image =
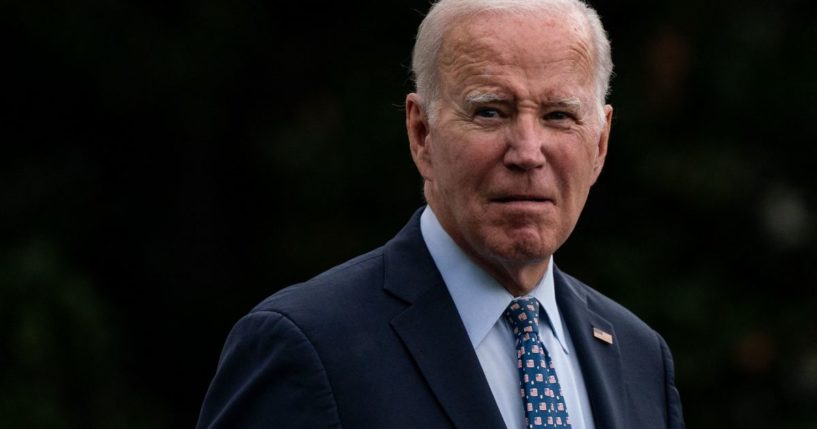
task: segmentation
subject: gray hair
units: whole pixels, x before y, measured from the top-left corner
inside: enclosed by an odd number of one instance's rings
[[[439,96],[439,75],[438,58],[446,31],[450,28],[453,23],[464,17],[485,11],[516,13],[534,12],[561,13],[575,16],[589,29],[590,43],[594,51],[595,80],[599,114],[602,124],[604,120],[603,106],[609,91],[609,84],[613,68],[610,43],[597,12],[581,0],[439,0],[431,8],[419,27],[412,58],[412,70],[417,92],[432,122],[436,114],[436,102]]]

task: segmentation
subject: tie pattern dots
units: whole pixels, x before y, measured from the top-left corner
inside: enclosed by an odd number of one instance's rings
[[[516,340],[519,374],[521,387],[520,392],[524,402],[527,424],[527,428],[572,428],[565,405],[562,393],[550,355],[544,347],[539,336],[539,302],[534,298],[518,298],[511,302],[506,311],[505,316],[513,330]]]

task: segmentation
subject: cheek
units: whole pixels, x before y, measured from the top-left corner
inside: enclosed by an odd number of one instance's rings
[[[501,152],[495,139],[485,137],[477,138],[473,136],[449,136],[438,148],[435,159],[437,163],[437,174],[445,176],[451,184],[459,185],[464,189],[470,189],[479,188],[483,182],[490,179],[490,173],[497,165],[501,165]]]
[[[560,151],[551,154],[548,167],[553,169],[559,181],[559,185],[564,193],[563,197],[583,200],[594,180],[594,167],[596,160],[595,152],[590,150],[580,142],[571,142],[571,144],[561,146]]]

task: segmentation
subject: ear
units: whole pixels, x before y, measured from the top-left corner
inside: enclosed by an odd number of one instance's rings
[[[599,140],[597,146],[597,154],[593,168],[593,184],[597,180],[603,168],[608,149],[608,145],[611,129],[613,109],[611,105],[604,105],[605,123],[599,137]]]
[[[428,115],[418,94],[414,93],[407,94],[405,107],[406,115],[406,126],[412,157],[417,168],[422,177],[427,181],[432,179],[432,164],[429,150],[430,134]]]

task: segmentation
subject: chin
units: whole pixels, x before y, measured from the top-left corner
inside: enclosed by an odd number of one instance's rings
[[[494,258],[502,260],[508,263],[523,264],[534,264],[547,261],[557,247],[553,245],[553,241],[544,238],[537,235],[530,235],[516,236],[510,235],[498,236],[494,235],[493,240],[488,240],[487,245],[487,250],[492,254]]]

